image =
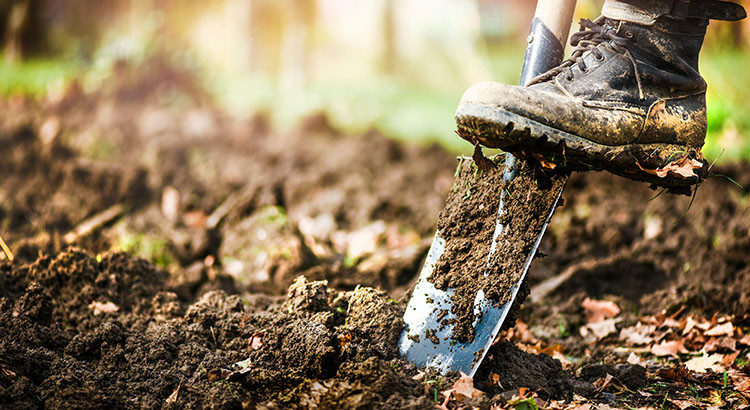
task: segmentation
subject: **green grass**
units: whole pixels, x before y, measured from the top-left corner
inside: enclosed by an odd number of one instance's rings
[[[43,96],[53,87],[61,86],[79,71],[77,64],[69,60],[57,59],[34,59],[11,63],[5,61],[4,56],[0,55],[0,95],[18,94],[34,96]]]

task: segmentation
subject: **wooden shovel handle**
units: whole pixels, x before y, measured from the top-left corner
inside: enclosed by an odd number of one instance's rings
[[[577,0],[538,0],[535,13],[535,18],[539,18],[558,39],[563,46],[566,45]]]

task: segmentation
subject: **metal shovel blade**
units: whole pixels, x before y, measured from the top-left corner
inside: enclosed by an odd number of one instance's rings
[[[446,240],[437,232],[404,315],[405,327],[400,339],[399,348],[402,357],[422,368],[431,367],[444,374],[450,371],[460,371],[473,377],[500,330],[513,304],[567,181],[567,176],[560,175],[551,178],[552,184],[545,187],[555,195],[543,195],[538,184],[530,183],[516,189],[521,192],[501,191],[499,203],[485,205],[498,208],[495,227],[484,227],[494,230],[484,275],[509,275],[510,289],[502,289],[511,297],[504,304],[485,298],[485,289],[478,290],[473,303],[474,331],[473,341],[462,341],[454,336],[456,316],[453,311],[452,297],[455,289],[437,289],[430,280],[440,259],[446,248]],[[536,76],[559,64],[564,54],[562,43],[540,18],[535,18],[532,23],[520,84],[526,85]],[[504,204],[509,195],[516,200],[527,201],[514,209],[524,209],[530,219],[523,219],[543,222],[535,225],[536,232],[529,232],[521,238],[501,234],[509,225],[522,220],[506,214]],[[512,246],[519,247],[527,252],[515,256],[524,260],[521,272],[502,272],[492,263],[497,259],[492,257],[497,250]],[[533,167],[521,166],[524,162],[507,153],[504,170],[497,169],[490,172],[503,172],[503,182],[511,181],[518,177],[520,172],[529,172]],[[537,11],[554,12],[553,3],[539,1]],[[562,8],[572,12],[576,0],[564,0]],[[570,20],[558,26],[559,31],[566,33],[570,26]],[[458,178],[472,178],[472,172],[459,172]],[[467,159],[462,166],[467,166],[471,161]],[[516,232],[520,227],[516,226],[510,232]],[[532,181],[533,175],[525,175]]]
[[[453,337],[454,325],[450,324],[456,317],[453,311],[453,289],[438,290],[430,279],[446,247],[446,241],[437,231],[404,315],[405,329],[401,335],[399,349],[404,358],[420,367],[431,367],[444,374],[450,371],[460,371],[473,376],[501,328],[515,299],[560,196],[566,177],[553,177],[552,188],[558,192],[556,196],[541,195],[539,186],[531,184],[522,192],[500,192],[500,202],[492,207],[498,209],[496,226],[484,228],[494,230],[484,275],[497,275],[508,274],[519,278],[509,290],[511,297],[508,302],[501,304],[487,298],[481,288],[477,293],[473,304],[475,321],[473,341],[462,342]],[[521,219],[505,217],[504,202],[510,194],[519,200],[536,201],[533,207],[529,204],[523,208],[542,213],[530,216],[544,221],[539,230],[521,238],[510,238],[501,234],[514,223],[521,223]],[[508,241],[514,241],[517,247],[519,240],[528,240],[520,247],[530,250],[526,253],[522,272],[499,272],[493,264],[495,251],[512,245]],[[487,172],[504,172],[503,178],[507,181],[518,176],[517,162],[506,160],[505,169],[499,168]],[[464,158],[457,178],[477,178],[471,168],[475,166],[470,158]],[[539,198],[548,197],[546,204],[539,204]],[[454,191],[449,195],[463,195],[463,192]]]

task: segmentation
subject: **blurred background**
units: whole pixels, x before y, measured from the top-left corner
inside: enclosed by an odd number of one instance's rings
[[[308,114],[324,111],[334,126],[352,133],[376,127],[389,137],[425,143],[437,142],[453,152],[466,152],[471,148],[454,135],[453,112],[463,90],[476,81],[491,80],[513,83],[518,81],[526,34],[535,2],[514,0],[207,0],[201,2],[169,0],[0,0],[0,92],[5,96],[47,96],[74,84],[88,91],[98,88],[123,61],[136,66],[156,55],[194,74],[215,104],[238,116],[266,113],[277,128],[289,127]],[[705,152],[709,158],[727,160],[750,159],[750,87],[750,22],[712,23],[701,60],[701,70],[709,84],[709,136]],[[579,1],[575,17],[597,17],[601,1]]]

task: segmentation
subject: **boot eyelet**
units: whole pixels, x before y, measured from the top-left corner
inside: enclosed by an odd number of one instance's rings
[[[600,55],[594,55],[594,60],[600,62],[605,60],[605,56],[602,54],[598,54]]]
[[[572,82],[574,80],[574,76],[566,76],[565,79],[570,82]]]

